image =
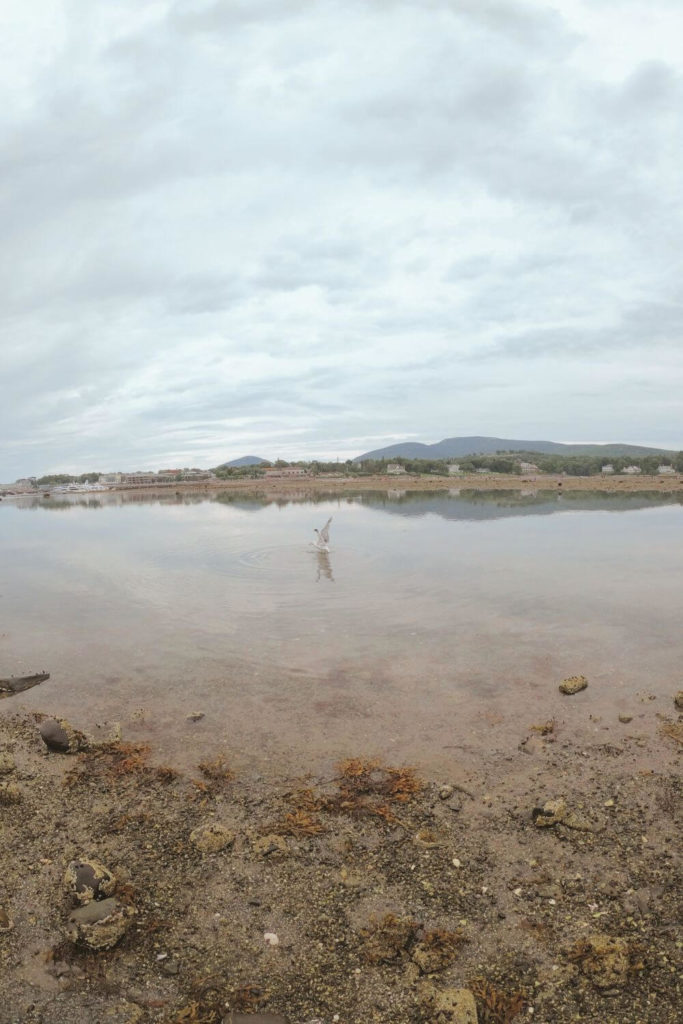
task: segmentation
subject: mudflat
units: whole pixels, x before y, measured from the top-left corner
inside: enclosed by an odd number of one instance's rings
[[[288,1021],[293,1024],[438,1024],[475,1019],[484,1024],[529,1020],[557,1024],[579,1021],[662,1024],[681,1020],[681,945],[680,756],[683,731],[679,703],[643,693],[633,714],[614,714],[606,743],[587,701],[588,689],[561,699],[586,721],[583,735],[536,710],[515,743],[500,744],[493,726],[485,750],[457,743],[438,778],[412,766],[381,763],[370,750],[353,750],[336,763],[312,763],[305,777],[284,777],[273,764],[240,769],[239,736],[226,736],[224,751],[206,758],[196,749],[196,768],[182,772],[162,762],[163,752],[117,736],[98,742],[67,728],[69,754],[49,751],[38,730],[45,716],[4,708],[0,723],[0,820],[4,864],[0,881],[0,1019],[5,1024],[79,1024],[87,1020],[117,1024],[215,1024],[223,1020]]]

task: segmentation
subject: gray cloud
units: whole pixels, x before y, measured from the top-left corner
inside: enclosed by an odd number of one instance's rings
[[[539,0],[396,0],[391,3],[284,0],[105,5],[7,0],[8,59],[0,71],[2,150],[0,289],[1,478],[49,470],[215,463],[249,450],[266,455],[348,455],[410,434],[427,441],[462,432],[635,440],[670,438],[682,420],[681,278],[683,61],[672,42],[683,18],[677,5],[656,0],[657,17],[644,22],[640,3],[621,8],[617,46],[611,6],[574,0],[555,11]],[[625,394],[639,421],[623,408]]]

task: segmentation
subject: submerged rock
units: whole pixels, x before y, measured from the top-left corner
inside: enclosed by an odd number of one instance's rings
[[[560,797],[546,802],[543,806],[534,808],[532,812],[532,820],[537,827],[550,827],[560,823],[564,822],[568,814],[568,808],[565,800]]]
[[[257,838],[254,842],[253,847],[254,853],[259,857],[271,859],[278,859],[285,857],[289,854],[289,846],[284,836],[274,833]]]
[[[589,978],[596,987],[602,989],[621,987],[627,982],[630,968],[630,952],[627,940],[599,933],[595,933],[578,941],[569,952],[569,959],[576,963],[584,975]]]
[[[85,945],[94,950],[104,950],[113,948],[121,939],[131,924],[135,911],[131,906],[123,905],[112,897],[99,901],[92,901],[74,910],[68,919],[67,935],[72,942]]]
[[[459,988],[448,988],[435,995],[431,1020],[436,1024],[478,1024],[478,1017],[475,999],[473,994],[469,989]]]
[[[94,860],[82,859],[71,862],[67,867],[64,878],[65,884],[79,902],[83,904],[93,900],[98,900],[113,895],[116,885],[116,878],[104,865]]]
[[[683,711],[683,690],[679,690],[674,698],[674,703],[676,708]]]
[[[234,833],[219,823],[209,823],[198,826],[190,833],[190,840],[196,849],[203,853],[214,853],[233,845],[236,837]]]
[[[288,1019],[278,1014],[264,1013],[247,1014],[234,1012],[236,1013],[229,1013],[223,1020],[223,1024],[289,1024]]]
[[[559,824],[578,831],[595,832],[600,831],[600,827],[596,825],[582,815],[570,810],[564,798],[560,797],[546,802],[542,807],[537,807],[532,810],[532,820],[537,827],[549,827]]]
[[[0,805],[10,805],[17,804],[22,801],[23,795],[21,789],[15,782],[4,782],[0,784]]]
[[[567,678],[560,683],[559,688],[560,692],[566,695],[572,695],[586,688],[589,684],[585,676],[573,676]]]

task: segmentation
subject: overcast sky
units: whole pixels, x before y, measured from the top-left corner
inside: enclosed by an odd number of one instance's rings
[[[427,442],[466,433],[558,440],[630,441],[683,449],[683,6],[679,0],[105,0],[4,0],[0,6],[1,312],[0,480],[42,472],[209,466],[247,453],[276,458],[347,457],[406,438]]]

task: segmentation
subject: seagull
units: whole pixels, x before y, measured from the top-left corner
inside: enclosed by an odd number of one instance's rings
[[[314,531],[317,535],[317,541],[315,542],[315,546],[318,550],[326,552],[329,551],[329,527],[332,520],[331,516],[327,521],[323,528],[319,532],[316,528]]]

